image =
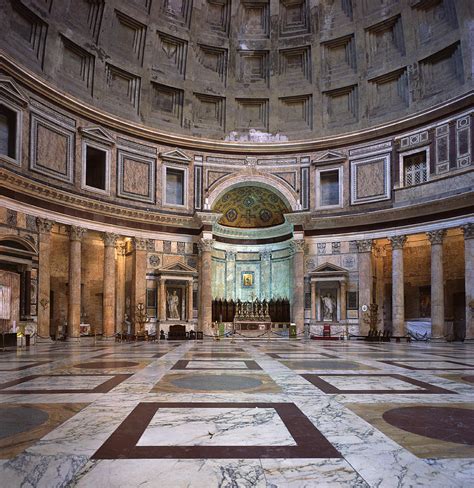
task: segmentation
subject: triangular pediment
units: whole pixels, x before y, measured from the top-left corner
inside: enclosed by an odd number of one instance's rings
[[[310,274],[347,274],[348,272],[347,270],[334,264],[326,262],[320,265],[311,271]]]
[[[314,164],[318,165],[322,165],[340,162],[344,161],[347,157],[342,153],[336,151],[330,150],[316,157],[313,162]]]
[[[94,126],[92,127],[81,127],[80,130],[83,136],[100,142],[109,145],[116,144],[114,139],[109,132],[102,128],[98,126]]]
[[[180,163],[184,164],[188,164],[191,160],[184,152],[179,149],[175,149],[170,151],[160,153],[160,156],[162,160],[171,161]]]
[[[162,274],[177,272],[182,273],[180,274],[187,273],[195,273],[196,269],[184,263],[180,262],[175,262],[168,265],[162,267],[157,271]]]
[[[17,105],[25,107],[29,104],[29,99],[27,95],[13,80],[8,77],[0,76],[0,97],[1,97],[10,101]]]

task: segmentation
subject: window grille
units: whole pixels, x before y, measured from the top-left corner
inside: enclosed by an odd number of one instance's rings
[[[412,186],[420,184],[426,182],[428,177],[426,157],[426,152],[422,152],[412,155],[408,156],[404,158],[405,178],[405,186]]]

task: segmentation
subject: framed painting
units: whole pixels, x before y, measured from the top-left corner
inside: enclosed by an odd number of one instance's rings
[[[254,285],[254,272],[250,271],[246,271],[242,272],[242,286],[245,288],[253,287]]]

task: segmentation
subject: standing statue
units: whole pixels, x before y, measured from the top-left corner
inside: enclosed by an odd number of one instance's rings
[[[323,320],[332,321],[334,320],[334,316],[335,308],[336,304],[334,298],[329,294],[331,293],[327,293],[326,295],[321,298],[323,306],[322,308],[323,314]]]
[[[173,292],[171,296],[168,291],[167,294],[167,301],[169,309],[169,318],[172,319],[180,319],[179,306],[179,298],[176,292],[176,290],[173,290]]]

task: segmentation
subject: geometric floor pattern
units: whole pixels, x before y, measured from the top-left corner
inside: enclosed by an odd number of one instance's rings
[[[434,488],[474,486],[474,344],[385,343],[375,344],[356,341],[323,343],[303,340],[227,340],[219,341],[198,341],[125,344],[102,342],[95,343],[38,345],[25,349],[0,351],[0,486],[63,487],[213,487],[390,487],[427,486]]]

